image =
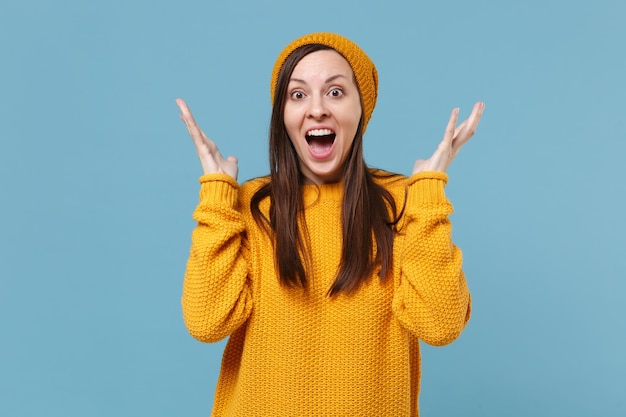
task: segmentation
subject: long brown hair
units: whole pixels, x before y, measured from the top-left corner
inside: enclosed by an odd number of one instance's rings
[[[334,49],[324,45],[310,44],[296,49],[286,60],[278,76],[269,132],[270,180],[252,196],[250,207],[255,221],[273,235],[276,266],[281,283],[287,286],[307,287],[307,267],[311,262],[307,248],[308,232],[306,227],[302,189],[305,179],[300,170],[298,157],[284,126],[284,110],[288,85],[294,68],[303,57],[315,51]],[[340,265],[334,284],[329,290],[329,296],[353,292],[373,274],[375,268],[380,265],[380,280],[386,279],[392,267],[393,242],[398,215],[395,201],[390,193],[374,181],[376,176],[367,166],[363,157],[363,120],[361,119],[349,154],[343,166],[342,179],[344,186],[341,215],[343,243]],[[264,216],[259,207],[260,202],[270,197],[269,220]]]

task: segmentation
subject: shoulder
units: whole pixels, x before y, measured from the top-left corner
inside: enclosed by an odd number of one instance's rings
[[[270,180],[269,176],[264,176],[251,179],[246,181],[240,185],[239,197],[239,201],[240,209],[246,212],[250,211],[250,204],[255,194],[265,185],[269,184]],[[267,204],[264,202],[260,205],[264,208]]]
[[[402,201],[405,195],[408,183],[408,178],[404,175],[391,172],[379,169],[370,169],[370,172],[375,183],[381,186],[393,195],[394,199]]]
[[[270,182],[269,176],[264,176],[262,177],[258,177],[245,181],[240,187],[240,193],[243,198],[250,200],[255,193],[262,187]]]

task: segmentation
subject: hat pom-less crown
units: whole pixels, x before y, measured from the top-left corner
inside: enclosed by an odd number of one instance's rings
[[[300,47],[312,44],[321,44],[332,48],[341,54],[349,63],[354,73],[361,96],[363,104],[363,130],[364,132],[370,119],[376,103],[378,91],[378,76],[376,68],[373,62],[361,48],[352,41],[340,35],[327,32],[320,32],[306,35],[295,40],[285,47],[278,57],[273,69],[272,74],[270,90],[272,103],[274,102],[277,82],[280,71],[286,60],[290,54]]]

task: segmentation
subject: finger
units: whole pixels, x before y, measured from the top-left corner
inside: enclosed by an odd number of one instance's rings
[[[477,102],[474,106],[470,115],[468,118],[469,123],[469,127],[472,134],[475,132],[476,127],[477,127],[482,115],[484,108],[484,103],[480,102]]]
[[[478,102],[474,105],[473,109],[465,124],[463,127],[463,134],[469,136],[469,137],[473,136],[480,121],[484,108],[484,103]]]
[[[443,140],[442,145],[449,146],[452,142],[455,136],[456,125],[458,121],[459,108],[453,109],[445,131]]]
[[[468,120],[467,119],[462,122],[455,128],[454,137],[456,138],[463,129],[464,129],[468,122]]]
[[[474,133],[481,119],[485,106],[484,102],[477,102],[474,106],[472,113],[473,114],[475,114],[474,118],[473,129]]]
[[[187,124],[195,124],[195,121],[188,106],[185,102],[185,101],[179,98],[177,100],[176,98],[176,103],[179,108],[181,112],[181,119]]]
[[[436,150],[431,157],[431,159],[440,159],[443,155],[447,155],[451,152],[457,129],[456,130],[456,125],[458,121],[459,107],[452,110],[447,126],[445,130],[443,139],[439,144]]]
[[[484,108],[484,103],[479,102],[474,105],[472,112],[469,117],[460,124],[457,128],[455,132],[455,137],[453,146],[459,148],[462,146],[474,135],[483,112]]]
[[[195,129],[199,129],[195,120],[189,108],[185,102],[181,99],[177,99],[176,102],[181,112],[180,117],[186,125],[189,130]]]
[[[208,139],[204,133],[199,127],[196,122],[187,104],[183,100],[179,98],[176,102],[181,112],[180,118],[185,124],[187,128],[188,132],[194,143],[198,151],[204,146],[206,146],[205,137],[207,141]]]

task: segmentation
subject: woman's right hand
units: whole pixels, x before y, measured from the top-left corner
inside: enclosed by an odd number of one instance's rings
[[[180,97],[176,102],[181,112],[180,118],[183,120],[192,139],[195,145],[196,149],[204,174],[209,174],[220,173],[227,174],[237,181],[238,169],[237,157],[231,156],[225,159],[221,154],[215,143],[209,139],[196,123],[187,105]]]

